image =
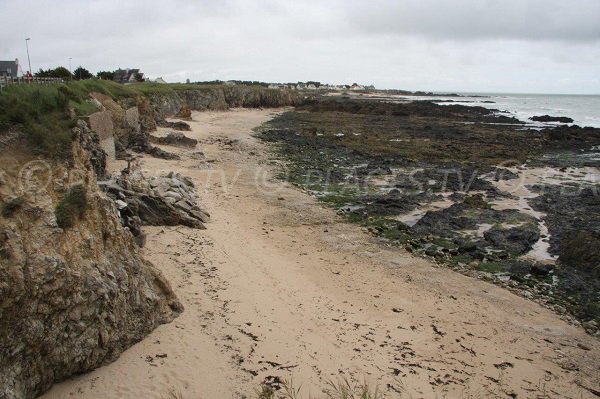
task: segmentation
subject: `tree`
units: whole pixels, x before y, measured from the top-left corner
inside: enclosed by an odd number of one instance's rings
[[[100,79],[105,80],[113,80],[114,76],[114,71],[99,71],[96,76]]]
[[[84,80],[92,78],[93,76],[89,71],[81,66],[79,66],[73,73],[74,78],[77,80]]]
[[[144,82],[144,79],[143,74],[138,72],[134,74],[134,77],[137,82]]]
[[[53,69],[51,69],[45,70],[41,69],[36,73],[33,75],[36,77],[40,77],[61,78],[66,80],[70,80],[72,77],[72,75],[67,68],[60,66]]]

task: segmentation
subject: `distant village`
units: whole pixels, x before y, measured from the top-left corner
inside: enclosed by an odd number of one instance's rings
[[[339,91],[346,91],[350,90],[355,91],[371,90],[375,90],[375,86],[369,84],[368,86],[355,83],[351,85],[340,85],[322,84],[318,82],[297,82],[299,83],[278,84],[274,83],[268,84],[268,88],[275,89],[307,90],[316,90]]]
[[[60,79],[64,81],[69,80],[81,80],[94,78],[114,81],[123,84],[144,82],[161,83],[167,83],[163,78],[159,77],[154,79],[150,79],[138,68],[133,68],[119,69],[112,71],[98,71],[95,76],[89,71],[81,66],[72,71],[64,67],[59,67],[52,69],[45,70],[41,69],[33,74],[23,70],[18,60],[0,61],[0,81],[8,82],[13,80],[34,79]],[[291,83],[268,83],[256,81],[249,81],[233,80],[223,81],[219,80],[199,82],[191,82],[188,78],[185,83],[203,85],[212,84],[222,84],[231,86],[236,85],[259,85],[273,89],[306,90],[347,91],[354,91],[375,90],[374,85],[365,85],[354,83],[350,85],[340,85],[324,84],[314,81]]]

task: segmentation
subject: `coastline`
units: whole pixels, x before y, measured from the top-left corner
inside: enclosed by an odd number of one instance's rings
[[[490,109],[498,109],[501,114],[515,118],[533,128],[557,127],[560,123],[541,123],[529,119],[536,115],[548,114],[571,118],[575,120],[567,124],[572,125],[600,127],[600,95],[548,94],[506,93],[477,93],[459,92],[450,94],[446,93],[399,94],[390,94],[383,91],[373,93],[350,92],[346,93],[333,93],[329,96],[337,97],[342,95],[357,99],[366,98],[376,98],[382,101],[396,102],[421,101],[429,101],[441,105],[463,105],[473,107],[482,107]]]
[[[173,388],[185,398],[249,396],[267,376],[291,377],[303,387],[303,393],[317,395],[328,380],[342,376],[371,382],[393,398],[402,388],[413,397],[440,395],[514,393],[524,397],[543,389],[560,397],[592,397],[580,384],[591,388],[597,379],[599,342],[538,305],[491,284],[455,273],[398,249],[390,249],[358,227],[343,222],[333,211],[294,187],[276,180],[270,149],[251,136],[251,130],[281,111],[265,110],[234,110],[226,112],[193,113],[192,131],[185,134],[200,141],[198,150],[162,147],[183,157],[175,162],[145,157],[141,165],[149,174],[172,170],[192,177],[199,188],[200,200],[214,217],[205,232],[181,227],[145,227],[149,240],[143,254],[163,271],[187,310],[171,324],[160,327],[110,365],[57,385],[42,398],[85,397],[166,397]],[[204,160],[191,156],[198,151],[204,152]],[[116,163],[111,170],[118,171],[123,165]]]

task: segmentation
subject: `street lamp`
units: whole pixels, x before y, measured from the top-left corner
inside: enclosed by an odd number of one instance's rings
[[[28,38],[27,38],[25,39],[26,43],[26,46],[28,59],[29,69],[29,74],[32,75],[33,75],[31,67],[30,57],[29,52],[28,45],[28,41],[32,39]]]

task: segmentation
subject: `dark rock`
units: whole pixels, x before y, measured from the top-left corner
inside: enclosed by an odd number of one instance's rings
[[[385,216],[398,215],[410,212],[419,206],[419,201],[414,197],[402,195],[399,191],[395,191],[383,196],[366,196],[361,198],[357,201],[362,207],[354,213],[365,214],[375,216]]]
[[[477,249],[477,244],[474,242],[468,242],[459,246],[458,250],[460,253],[464,253],[475,252]]]
[[[100,144],[100,140],[97,133],[89,129],[87,123],[82,120],[79,120],[75,128],[73,128],[73,132],[75,139],[79,140],[80,145],[89,153],[89,157],[90,163],[98,179],[103,179],[106,175],[106,171],[107,153],[102,148]]]
[[[136,215],[141,219],[144,224],[155,226],[169,226],[182,225],[193,228],[206,229],[200,218],[193,217],[188,213],[187,215],[169,204],[161,197],[143,194],[141,195],[127,198],[128,206],[132,211]]]
[[[463,213],[466,208],[464,204],[454,204],[448,208],[438,211],[429,211],[412,227],[412,231],[418,234],[433,234],[441,236],[452,236],[458,230],[476,229],[478,224],[477,220],[463,216]]]
[[[560,253],[559,260],[561,264],[588,272],[600,278],[600,231],[575,231],[565,235],[560,243]]]
[[[198,143],[196,139],[189,138],[180,132],[169,132],[165,137],[150,136],[150,141],[155,144],[175,146],[184,147],[195,147]]]
[[[553,272],[554,268],[554,265],[550,264],[536,263],[531,266],[530,270],[531,274],[539,276],[546,276]]]
[[[167,160],[180,160],[181,158],[176,154],[171,153],[163,150],[158,147],[150,147],[146,152],[154,157]]]
[[[490,205],[486,202],[481,194],[476,194],[474,195],[468,196],[465,198],[463,202],[467,207],[471,208],[486,209],[490,208]]]
[[[567,117],[560,117],[545,115],[541,115],[543,116],[534,116],[530,118],[529,119],[533,121],[542,122],[553,122],[568,123],[572,123],[575,121],[571,118]]]
[[[119,177],[114,183],[101,183],[100,185],[109,196],[115,200],[120,211],[123,225],[129,228],[139,242],[143,243],[144,238],[139,225],[168,226],[182,225],[193,228],[205,229],[204,223],[209,222],[210,216],[197,205],[194,183],[190,179],[172,172],[163,177],[156,177],[148,180],[137,170]]]
[[[588,148],[594,145],[598,145],[600,141],[600,129],[588,127],[583,128],[576,125],[570,126],[562,125],[552,128],[543,129],[540,133],[546,136],[549,140],[548,145],[551,148],[555,148],[558,150],[564,150],[564,148],[570,148],[574,149],[583,148]]]
[[[535,191],[542,195],[528,201],[533,209],[547,214],[544,219],[549,229],[550,235],[550,248],[549,252],[553,255],[561,255],[565,261],[564,263],[574,267],[578,265],[577,254],[580,250],[582,256],[588,247],[590,250],[594,247],[587,244],[588,240],[592,243],[597,242],[593,233],[600,231],[600,185],[583,185],[575,187],[552,185],[534,187]],[[580,240],[577,240],[578,232],[581,232]],[[590,265],[585,260],[583,264]]]
[[[170,128],[175,130],[184,131],[191,131],[191,127],[186,123],[182,121],[172,122],[164,120],[157,121],[157,125],[164,128]]]
[[[540,238],[539,228],[533,224],[525,224],[527,225],[507,229],[495,227],[485,232],[484,235],[485,240],[491,243],[495,248],[499,248],[510,252],[514,254],[523,254],[531,250],[533,246]]]
[[[357,176],[379,176],[390,175],[393,173],[389,166],[385,165],[370,164],[363,168],[356,169]]]
[[[482,172],[488,170],[480,170],[476,168],[462,167],[435,167],[408,173],[398,173],[396,176],[395,187],[410,190],[421,191],[428,190],[436,192],[455,192],[467,193],[471,191],[486,191],[495,189],[492,183],[478,177]]]
[[[426,249],[425,254],[428,256],[434,257],[438,255],[439,251],[438,247],[434,245],[431,245]]]

